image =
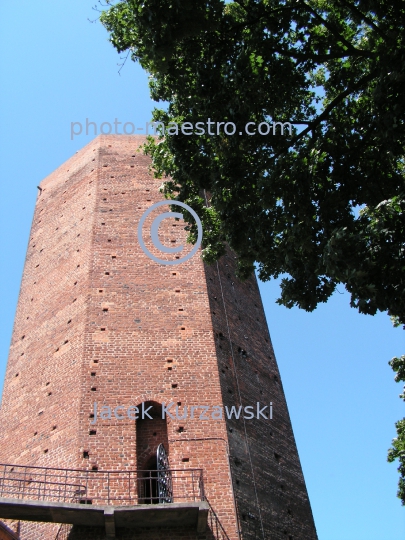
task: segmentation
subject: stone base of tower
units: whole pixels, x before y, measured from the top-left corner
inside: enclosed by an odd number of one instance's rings
[[[126,529],[118,529],[116,533],[116,540],[172,540],[214,540],[216,536],[209,530],[202,534],[199,534],[194,530],[190,528],[182,528],[170,529],[160,528],[152,531],[148,529],[140,529],[136,530]],[[102,528],[87,528],[74,526],[71,530],[67,540],[109,540]]]
[[[4,540],[108,540],[113,539],[118,540],[228,540],[225,536],[218,536],[208,528],[204,533],[199,533],[192,527],[181,527],[169,529],[165,528],[146,529],[142,528],[137,529],[117,528],[114,536],[109,536],[103,527],[94,527],[62,525],[58,524],[40,523],[21,522],[20,536],[5,536]],[[4,539],[1,535],[0,540]]]

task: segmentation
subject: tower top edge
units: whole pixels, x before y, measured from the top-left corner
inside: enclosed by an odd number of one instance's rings
[[[61,172],[66,171],[66,172],[74,170],[82,163],[90,159],[99,150],[111,148],[113,150],[129,144],[133,144],[133,150],[136,151],[147,141],[147,135],[127,135],[113,134],[109,135],[105,134],[100,134],[93,139],[75,153],[41,181],[38,186],[44,189],[50,184],[54,182],[55,178],[59,176]]]

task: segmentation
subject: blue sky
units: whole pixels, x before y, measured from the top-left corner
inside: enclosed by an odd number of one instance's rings
[[[404,331],[393,328],[387,316],[383,314],[372,317],[359,314],[349,306],[349,297],[342,285],[329,302],[310,313],[278,306],[275,302],[278,295],[277,282],[260,284],[270,332],[280,369],[304,473],[320,540],[396,540],[405,536],[405,511],[396,497],[398,475],[395,464],[386,463],[387,450],[395,433],[394,422],[404,416],[403,404],[398,397],[401,388],[387,362],[394,356],[405,353]],[[138,128],[150,120],[153,103],[149,98],[147,76],[138,65],[128,61],[119,75],[119,56],[109,43],[107,33],[99,23],[91,24],[87,19],[97,18],[91,2],[75,0],[65,3],[46,0],[36,2],[21,0],[17,6],[9,2],[1,6],[1,108],[0,155],[2,192],[1,233],[1,271],[0,379],[3,379],[28,238],[39,182],[94,137],[83,134],[70,140],[70,122],[85,122],[86,118],[97,123],[118,121],[133,122]]]

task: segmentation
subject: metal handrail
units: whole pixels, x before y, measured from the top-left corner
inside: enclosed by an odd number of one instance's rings
[[[208,525],[215,539],[216,540],[230,540],[225,530],[220,522],[218,517],[212,507],[206,496],[204,499],[207,503],[209,507],[208,518]]]
[[[162,501],[159,488],[159,482],[166,482],[162,477],[162,471],[148,470],[127,470],[123,471],[111,470],[100,471],[76,469],[67,469],[47,467],[0,464],[0,497],[23,499],[44,500],[60,502],[76,502],[84,504],[119,504],[123,505],[134,504],[154,504]],[[173,498],[163,501],[169,504],[174,501],[194,501],[203,500],[204,496],[203,481],[203,474],[201,469],[169,469],[172,486]]]
[[[17,499],[42,500],[57,502],[74,502],[84,504],[118,504],[122,505],[135,504],[153,504],[162,502],[158,487],[159,475],[163,471],[153,470],[128,470],[122,471],[112,470],[98,471],[86,469],[64,469],[60,468],[4,464],[0,464],[0,497],[7,497]],[[203,469],[169,469],[171,486],[173,496],[167,504],[171,502],[188,501],[206,501],[209,507],[208,518],[208,524],[216,540],[230,540],[219,519],[204,493]],[[67,540],[70,529],[68,525],[61,525],[54,540]]]

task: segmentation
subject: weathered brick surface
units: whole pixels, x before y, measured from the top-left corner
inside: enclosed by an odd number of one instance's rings
[[[206,268],[208,291],[216,341],[218,365],[221,378],[223,401],[229,408],[232,404],[245,406],[259,402],[264,405],[273,402],[273,420],[227,420],[232,476],[243,539],[254,539],[317,538],[280,377],[271,343],[258,287],[254,277],[243,283],[235,279],[235,258],[231,252],[216,265]]]
[[[241,284],[234,276],[235,260],[231,252],[211,268],[203,264],[198,254],[188,261],[177,266],[156,264],[143,253],[137,241],[137,225],[144,210],[163,198],[148,169],[150,159],[135,151],[144,138],[127,136],[100,136],[42,182],[43,192],[38,196],[17,310],[1,408],[0,462],[47,466],[128,470],[146,467],[161,441],[166,447],[172,469],[203,468],[207,496],[231,540],[236,540],[240,529],[242,539],[316,539],[316,533],[280,379],[255,278]],[[100,407],[137,406],[144,402],[179,404],[179,416],[188,408],[188,417],[137,421],[127,418],[93,419],[94,402]],[[266,405],[273,402],[273,420],[190,419],[190,407],[200,405],[255,406],[257,402]],[[195,531],[127,531],[118,531],[117,539],[197,539]],[[58,526],[22,523],[21,540],[54,540]],[[165,219],[160,228],[160,240],[167,245],[177,245],[186,237],[180,223]],[[103,530],[73,528],[69,539],[105,539]],[[148,218],[144,231],[162,209]]]
[[[20,540],[53,540],[56,538],[60,525],[51,523],[38,523],[21,521],[20,534]]]

